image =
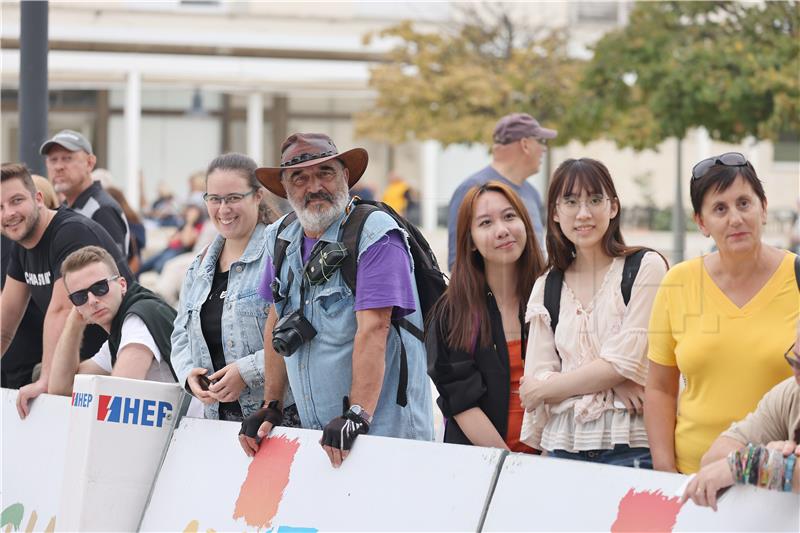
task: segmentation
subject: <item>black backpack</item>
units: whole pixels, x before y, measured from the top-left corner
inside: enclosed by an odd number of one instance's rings
[[[383,202],[362,200],[356,196],[351,205],[351,210],[341,229],[341,239],[348,253],[341,267],[343,279],[354,295],[356,291],[356,282],[358,246],[367,217],[373,212],[380,211],[387,213],[408,234],[408,242],[414,267],[414,274],[423,322],[428,316],[435,303],[447,288],[447,283],[430,245],[418,228],[396,212],[393,208]],[[400,371],[397,399],[397,404],[403,406],[407,405],[407,393],[408,369],[406,351],[398,328],[403,328],[424,343],[424,331],[413,324],[405,318],[392,319],[392,324],[397,331],[401,346]],[[279,275],[289,242],[277,237],[273,257],[273,265],[277,276]],[[296,212],[291,212],[282,220],[277,232],[278,236],[290,224],[296,220]]]
[[[545,281],[544,298],[544,306],[547,310],[550,316],[551,330],[555,333],[559,318],[561,293],[563,285],[564,272],[554,267],[550,270]],[[630,255],[626,256],[623,271],[620,287],[625,305],[627,306],[630,300],[633,285],[639,270],[643,256],[652,249],[643,248]]]

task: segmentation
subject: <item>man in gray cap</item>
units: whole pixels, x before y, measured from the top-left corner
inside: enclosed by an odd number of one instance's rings
[[[91,144],[82,134],[72,130],[62,130],[55,135],[41,146],[40,152],[45,158],[49,179],[52,181],[55,191],[64,197],[66,205],[81,214],[98,222],[110,235],[129,260],[131,251],[130,244],[131,236],[127,220],[119,204],[103,189],[101,184],[92,179],[91,173],[96,163]]]
[[[449,205],[448,226],[448,268],[452,269],[455,258],[457,214],[464,197],[468,190],[477,185],[481,185],[493,180],[499,181],[509,186],[520,196],[527,208],[540,246],[544,249],[543,210],[540,194],[526,179],[539,171],[543,154],[547,151],[547,140],[556,138],[557,131],[541,127],[537,120],[528,114],[514,113],[502,117],[496,125],[493,136],[492,161],[489,165],[468,177],[454,192]]]

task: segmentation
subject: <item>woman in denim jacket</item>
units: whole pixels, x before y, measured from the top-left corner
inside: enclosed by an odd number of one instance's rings
[[[264,374],[263,329],[269,306],[256,292],[265,264],[266,226],[271,219],[265,191],[255,178],[256,162],[243,154],[229,153],[218,157],[210,163],[206,175],[206,192],[204,196],[210,220],[219,232],[218,236],[190,265],[182,287],[178,313],[174,325],[171,360],[180,383],[205,405],[205,418],[239,421],[260,407],[263,397]],[[285,409],[284,425],[293,425],[296,409],[293,404]]]

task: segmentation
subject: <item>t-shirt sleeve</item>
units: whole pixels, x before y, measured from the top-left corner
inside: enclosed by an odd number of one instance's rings
[[[412,284],[414,283],[409,254],[404,236],[400,230],[391,230],[362,253],[358,261],[356,285],[355,311],[390,307],[394,307],[393,318],[399,318],[414,312],[416,308]]]
[[[785,380],[774,387],[761,399],[755,410],[746,416],[742,421],[736,422],[726,431],[722,435],[736,440],[743,443],[766,444],[772,441],[789,439],[789,400],[797,386],[793,377]]]
[[[676,343],[672,330],[670,315],[670,305],[668,293],[670,284],[665,276],[657,290],[650,317],[648,329],[648,360],[664,366],[678,366],[675,353]]]
[[[106,247],[99,237],[89,228],[82,224],[76,222],[61,224],[54,233],[51,240],[51,253],[52,261],[53,281],[61,278],[61,265],[68,255],[77,250],[89,245],[94,245],[99,246],[105,249]],[[115,258],[119,257],[119,253],[108,250]]]
[[[161,354],[152,335],[143,320],[138,316],[134,314],[129,314],[125,319],[122,326],[119,351],[120,353],[128,344],[139,344],[143,345],[149,349],[158,363],[161,363]]]
[[[258,291],[259,295],[268,302],[273,303],[273,297],[271,289],[271,285],[276,275],[273,263],[272,263],[271,259],[267,259],[263,273],[259,284]]]
[[[110,351],[107,340],[102,345],[98,352],[91,358],[91,362],[92,361],[105,371],[110,374],[112,371],[112,364]]]
[[[24,271],[20,262],[19,257],[20,252],[19,247],[20,245],[16,243],[12,243],[12,248],[7,269],[7,276],[11,277],[11,278],[21,282],[25,282]]]

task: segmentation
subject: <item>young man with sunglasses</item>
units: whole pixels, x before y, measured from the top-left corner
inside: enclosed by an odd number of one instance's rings
[[[786,492],[800,492],[800,323],[797,338],[783,356],[792,369],[793,375],[772,388],[762,399],[755,410],[740,422],[736,422],[716,439],[701,461],[702,469],[687,486],[683,496],[683,501],[691,499],[698,505],[716,508],[718,491],[736,483],[749,484]],[[747,462],[751,462],[750,471],[754,473],[747,479],[739,467],[743,464],[747,468]]]
[[[56,347],[49,379],[48,391],[52,394],[71,395],[75,373],[105,375],[172,383],[176,381],[170,362],[171,336],[176,312],[162,299],[136,282],[128,282],[120,274],[113,257],[105,249],[95,246],[87,246],[70,254],[60,266],[68,296],[73,306],[65,323],[63,332]],[[79,345],[82,334],[88,324],[97,324],[108,333],[109,337],[92,358],[79,362]]]
[[[45,315],[42,336],[42,370],[38,380],[21,388],[17,398],[17,410],[22,419],[29,413],[29,402],[47,390],[53,352],[71,308],[61,273],[61,264],[70,253],[87,245],[101,246],[111,254],[122,276],[128,280],[132,279],[125,256],[105,229],[96,222],[65,207],[53,211],[44,205],[42,193],[38,192],[28,169],[22,164],[2,164],[2,176],[0,187],[0,216],[2,220],[2,234],[14,242],[8,267],[8,275],[2,294],[0,332],[3,354],[15,336],[29,298]],[[89,326],[84,333],[81,351],[82,357],[89,357],[97,351],[107,336],[99,326]]]
[[[557,131],[541,127],[537,120],[528,114],[520,113],[512,113],[501,118],[496,124],[493,135],[492,160],[490,164],[465,179],[454,192],[449,205],[448,224],[448,268],[452,269],[455,260],[457,213],[466,194],[472,187],[481,185],[493,180],[502,182],[512,188],[522,199],[532,220],[535,234],[540,247],[544,250],[543,208],[540,194],[527,179],[539,172],[544,155],[547,150],[547,141],[557,137]]]

